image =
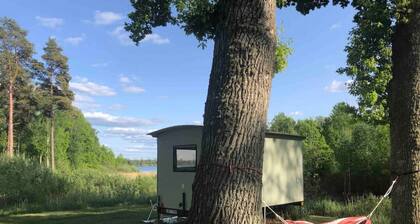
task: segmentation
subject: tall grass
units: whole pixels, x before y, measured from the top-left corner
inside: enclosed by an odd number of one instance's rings
[[[56,210],[61,209],[70,209],[90,207],[110,206],[120,204],[132,204],[143,203],[156,195],[156,181],[154,177],[150,176],[142,176],[132,179],[122,177],[115,172],[109,172],[105,173],[103,170],[87,169],[60,171],[53,173],[48,169],[28,159],[18,158],[8,159],[10,158],[0,157],[0,214],[14,213],[26,211]]]
[[[345,202],[340,202],[334,201],[330,199],[322,199],[314,201],[311,201],[306,204],[305,209],[312,214],[336,217],[361,216],[367,216],[372,210],[381,198],[370,194],[369,195],[360,197],[352,197],[349,201]],[[375,212],[372,217],[373,223],[379,223],[383,224],[390,223],[391,202],[389,199],[385,199]]]
[[[313,199],[305,202],[304,207],[296,207],[298,206],[289,207],[281,212],[283,216],[292,219],[305,219],[310,215],[314,215],[334,217],[338,218],[356,216],[367,216],[372,210],[381,198],[370,194],[365,196],[355,197],[346,202],[332,200],[327,198],[317,199]],[[389,224],[390,222],[391,201],[389,199],[385,199],[375,212],[372,217],[373,223],[384,224]]]

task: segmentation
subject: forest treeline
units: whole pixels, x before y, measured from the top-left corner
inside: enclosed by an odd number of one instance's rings
[[[0,179],[0,215],[21,212],[81,208],[96,206],[107,206],[119,204],[128,204],[143,203],[155,195],[156,187],[156,181],[153,176],[128,178],[121,175],[120,172],[135,171],[136,167],[121,156],[116,157],[110,148],[100,144],[96,131],[84,117],[81,111],[72,105],[74,98],[74,94],[70,88],[71,77],[68,64],[68,59],[54,38],[48,39],[39,57],[35,57],[34,46],[27,38],[27,33],[11,18],[0,18]]]
[[[362,195],[372,193],[378,195],[383,194],[388,187],[390,179],[389,161],[390,157],[390,137],[388,124],[376,124],[368,122],[357,113],[357,109],[344,103],[340,103],[335,105],[329,117],[321,117],[299,120],[295,120],[291,117],[287,116],[283,113],[276,115],[270,123],[270,130],[284,133],[301,135],[305,137],[303,144],[305,196],[309,197],[336,196],[334,197],[346,198],[357,195]]]
[[[5,153],[10,157],[17,155],[35,160],[47,167],[54,169],[96,168],[102,166],[115,167],[128,165],[127,161],[121,157],[115,157],[112,150],[100,144],[96,132],[84,117],[80,110],[73,106],[74,94],[70,88],[71,75],[69,71],[68,60],[54,38],[49,38],[44,47],[39,58],[34,57],[34,46],[27,38],[27,32],[20,27],[12,18],[0,18],[0,106],[0,152]]]
[[[155,159],[129,159],[128,162],[130,164],[137,167],[142,166],[157,166],[157,160]]]

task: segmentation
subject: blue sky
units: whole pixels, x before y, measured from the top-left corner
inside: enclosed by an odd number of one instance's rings
[[[81,109],[85,116],[98,131],[101,143],[111,147],[116,154],[121,154],[128,158],[156,158],[156,141],[145,134],[150,131],[172,125],[201,123],[208,83],[212,55],[213,43],[209,43],[206,49],[197,48],[198,43],[193,36],[186,36],[180,28],[171,26],[157,29],[138,46],[131,43],[126,32],[122,28],[128,14],[132,9],[128,0],[84,0],[0,0],[0,16],[12,17],[27,31],[29,40],[34,43],[38,57],[42,52],[42,48],[49,37],[54,37],[63,49],[65,54],[69,59],[70,70],[73,77],[71,86],[76,95],[75,105]],[[348,33],[353,26],[352,19],[354,12],[352,8],[327,7],[303,17],[292,8],[277,10],[277,25],[283,27],[283,37],[291,41],[293,51],[285,71],[274,78],[268,116],[270,120],[278,112],[283,112],[297,119],[319,116],[327,116],[336,103],[343,101],[356,106],[355,98],[347,93],[345,83],[350,81],[348,77],[338,75],[335,70],[345,64],[346,55],[343,50],[347,41]]]

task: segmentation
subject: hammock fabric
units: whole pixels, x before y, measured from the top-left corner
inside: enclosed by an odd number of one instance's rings
[[[348,218],[343,218],[333,221],[325,223],[322,224],[372,224],[371,220],[369,218],[365,217],[346,217]],[[305,221],[296,221],[286,220],[287,224],[313,224],[313,223]]]

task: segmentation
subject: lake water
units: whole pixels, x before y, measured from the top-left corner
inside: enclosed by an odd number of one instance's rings
[[[139,166],[138,169],[140,172],[157,172],[157,166]]]

